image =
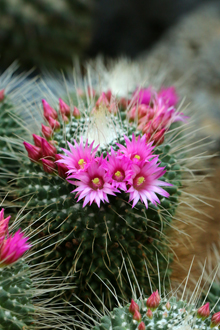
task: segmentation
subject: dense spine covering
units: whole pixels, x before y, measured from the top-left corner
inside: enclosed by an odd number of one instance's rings
[[[172,183],[171,187],[165,187],[166,193],[165,197],[158,195],[157,202],[148,200],[148,209],[140,199],[133,204],[128,203],[130,193],[121,191],[114,196],[108,195],[109,202],[98,204],[96,202],[85,205],[83,200],[77,201],[71,193],[74,189],[74,185],[65,180],[68,167],[60,158],[64,153],[62,148],[67,148],[67,141],[74,144],[74,138],[79,144],[82,137],[90,143],[97,138],[102,140],[96,155],[105,157],[111,152],[111,148],[117,152],[126,147],[125,138],[132,142],[136,135],[139,140],[143,133],[141,128],[137,131],[137,125],[131,117],[124,104],[130,101],[116,100],[110,93],[102,93],[100,97],[94,94],[88,105],[88,98],[82,96],[79,108],[71,107],[60,99],[58,112],[43,99],[44,115],[46,122],[42,127],[42,136],[33,135],[35,145],[23,142],[30,158],[24,159],[17,181],[19,199],[23,205],[29,201],[28,207],[36,209],[29,217],[29,223],[34,222],[36,217],[48,222],[48,226],[42,235],[56,234],[49,244],[56,243],[52,250],[49,246],[45,252],[46,260],[61,258],[59,269],[64,275],[75,274],[74,281],[77,287],[75,293],[83,299],[88,298],[88,285],[98,294],[103,295],[111,306],[112,302],[108,292],[93,275],[94,271],[103,279],[108,278],[117,291],[128,297],[130,291],[126,273],[123,270],[118,279],[118,271],[122,264],[122,255],[131,258],[134,270],[140,283],[144,285],[145,280],[144,271],[147,266],[154,285],[158,286],[157,269],[158,265],[161,272],[161,279],[165,279],[166,284],[170,273],[167,263],[173,258],[169,255],[169,243],[166,234],[169,228],[176,209],[181,191],[181,168],[178,162],[178,156],[170,150],[170,144],[163,143],[165,134],[177,113],[174,107],[165,103],[156,105],[157,97],[162,100],[154,90],[152,96],[155,100],[154,109],[150,104],[141,106],[141,115],[136,93],[131,105],[136,108],[142,119],[141,124],[144,128],[151,121],[155,129],[142,137],[150,145],[155,144],[155,149],[150,158],[154,159],[157,154],[161,163],[157,171],[164,166],[166,172],[161,179],[164,184]],[[179,118],[183,115],[178,112]],[[149,293],[147,286],[145,291]]]

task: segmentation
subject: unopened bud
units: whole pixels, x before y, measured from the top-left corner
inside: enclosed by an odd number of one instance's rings
[[[103,106],[109,106],[109,102],[104,92],[103,91],[100,97],[99,97],[96,103],[96,107],[98,107],[102,105]]]
[[[152,293],[150,297],[148,298],[146,303],[147,307],[148,308],[152,310],[153,311],[159,306],[160,302],[160,300],[161,300],[159,295],[158,290],[157,291]]]
[[[170,302],[168,301],[165,306],[168,311],[170,311],[171,307]]]
[[[58,168],[58,172],[59,176],[63,177],[64,179],[67,175],[66,174],[66,172],[69,170],[66,165],[61,163],[62,162],[56,162]],[[62,157],[58,154],[56,154],[55,157],[56,161],[62,159]]]
[[[5,96],[5,90],[3,89],[1,90],[0,91],[0,102],[2,102],[4,100]]]
[[[106,97],[109,102],[111,101],[112,94],[111,90],[107,90],[109,91],[105,92]]]
[[[66,115],[62,114],[62,119],[64,123],[68,123],[69,121],[68,117]]]
[[[211,328],[212,328],[216,326],[219,326],[220,324],[220,311],[216,313],[212,316],[211,322],[211,326],[210,324]]]
[[[76,118],[80,118],[81,114],[80,116],[80,112],[78,108],[74,106],[73,116]]]
[[[38,160],[42,157],[42,153],[41,148],[38,147],[33,145],[26,142],[23,142],[24,145],[28,153],[28,155],[31,161],[40,161]]]
[[[69,115],[70,117],[70,106],[65,103],[60,97],[59,100],[59,109],[60,113],[68,117]]]
[[[162,129],[158,132],[152,136],[152,140],[154,141],[153,145],[159,145],[163,143],[164,141],[164,136],[166,129],[164,128]]]
[[[53,173],[56,168],[56,166],[53,161],[46,159],[42,159],[43,168],[45,172],[50,174]]]
[[[141,315],[139,311],[137,310],[136,309],[133,315],[133,320],[135,320],[139,322],[141,321]]]
[[[202,318],[204,320],[209,317],[210,313],[209,306],[209,302],[206,303],[206,304],[200,307],[197,311],[197,316],[198,318]]]
[[[129,307],[129,312],[132,314],[134,314],[137,309],[139,312],[139,307],[137,303],[132,299],[131,298],[131,303]]]
[[[36,146],[41,148],[42,142],[42,137],[39,136],[35,134],[33,134],[33,137],[35,145]]]
[[[44,113],[44,116],[48,121],[51,116],[53,119],[57,119],[58,117],[58,115],[56,111],[49,105],[47,101],[43,99],[42,101]]]
[[[88,87],[88,94],[90,97],[94,97],[96,94],[95,90],[91,87]]]
[[[47,119],[49,124],[52,129],[56,130],[60,128],[60,123],[58,121],[51,117],[50,117],[48,118]]]
[[[146,316],[150,319],[154,318],[153,317],[153,314],[151,310],[149,308],[146,314]]]
[[[42,153],[43,157],[55,157],[55,155],[57,152],[56,148],[47,141],[46,139],[42,138]]]
[[[144,322],[143,321],[139,324],[138,329],[139,330],[145,330],[146,328]]]
[[[51,127],[46,126],[42,124],[42,133],[45,137],[46,138],[48,139],[52,137],[53,133],[53,129],[52,131]]]

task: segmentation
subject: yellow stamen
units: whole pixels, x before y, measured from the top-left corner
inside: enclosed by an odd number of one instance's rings
[[[84,159],[80,159],[78,162],[79,165],[83,165],[84,163]]]
[[[99,184],[100,182],[99,178],[95,178],[91,181],[95,184]]]
[[[142,176],[143,177],[139,177],[137,180],[137,184],[138,186],[142,184],[145,180],[146,179]]]
[[[140,160],[140,156],[139,155],[136,155],[133,157],[137,159]]]
[[[120,177],[121,176],[121,172],[120,171],[116,171],[118,172],[115,172],[115,176]]]

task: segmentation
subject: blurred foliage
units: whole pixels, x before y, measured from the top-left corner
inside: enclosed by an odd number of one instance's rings
[[[34,66],[38,68],[45,67],[49,69],[54,68],[63,68],[72,64],[74,56],[82,56],[84,50],[87,48],[91,38],[92,22],[92,16],[95,0],[0,0],[0,47],[1,69],[3,69],[10,65],[16,59],[18,58],[23,68],[27,69]]]

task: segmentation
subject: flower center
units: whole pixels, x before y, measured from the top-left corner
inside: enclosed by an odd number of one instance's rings
[[[123,181],[125,176],[123,171],[119,171],[119,170],[115,172],[113,176],[114,180],[119,181]]]
[[[84,160],[85,159],[80,159],[78,162],[79,167],[82,169],[84,169],[84,167],[86,163]]]
[[[140,186],[144,181],[145,183],[145,179],[142,175],[142,177],[139,177],[137,180],[137,185]]]
[[[94,177],[96,178],[92,179],[92,183],[93,189],[98,189],[103,187],[103,183],[102,179],[98,178],[99,177]]]
[[[139,155],[135,155],[134,158],[140,160],[140,156]]]

